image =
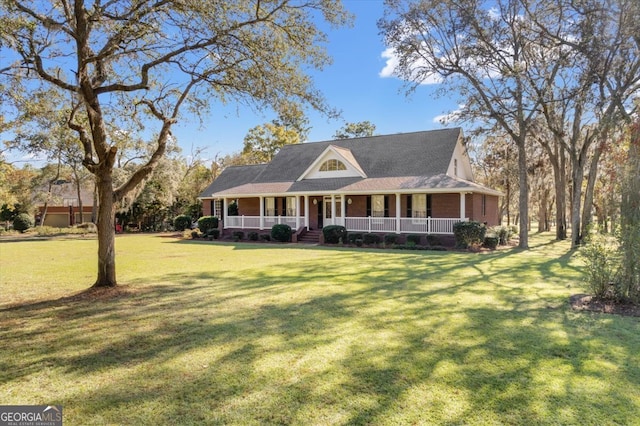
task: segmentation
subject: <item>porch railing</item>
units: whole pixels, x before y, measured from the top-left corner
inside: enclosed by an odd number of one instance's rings
[[[338,217],[334,219],[324,219],[325,225],[338,224],[345,226],[349,232],[370,232],[436,234],[453,234],[453,225],[458,222],[468,221],[468,218],[400,218],[400,230],[397,229],[397,218],[383,217]],[[295,229],[297,223],[304,224],[304,217],[286,216],[264,216],[261,221],[260,216],[226,216],[224,224],[225,228],[256,229],[269,229],[275,224],[286,224]]]

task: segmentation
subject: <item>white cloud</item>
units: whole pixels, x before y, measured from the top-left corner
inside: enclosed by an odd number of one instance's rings
[[[455,111],[451,111],[446,114],[439,115],[433,118],[433,123],[438,123],[443,125],[447,125],[458,120],[462,111],[465,107],[465,105],[461,103]]]
[[[381,53],[382,58],[386,59],[385,65],[379,73],[380,78],[398,77],[395,72],[399,64],[399,60],[394,49],[392,48],[388,48]],[[436,74],[430,74],[419,83],[422,85],[428,85],[439,84],[442,82],[442,78]],[[414,65],[414,69],[418,69],[425,64],[417,61]]]

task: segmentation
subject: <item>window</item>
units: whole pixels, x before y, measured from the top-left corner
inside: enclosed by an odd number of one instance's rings
[[[385,217],[385,195],[371,195],[371,205],[372,209],[371,214],[374,217]]]
[[[266,197],[265,200],[265,216],[275,216],[275,198],[273,197]]]
[[[427,194],[414,194],[412,197],[412,218],[427,218]]]
[[[296,201],[295,197],[286,197],[286,216],[296,216]]]
[[[346,166],[340,161],[335,159],[329,159],[322,164],[319,170],[320,171],[335,171],[346,170]]]

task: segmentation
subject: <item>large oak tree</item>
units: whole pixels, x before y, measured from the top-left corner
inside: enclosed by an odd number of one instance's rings
[[[60,107],[67,112],[67,125],[76,132],[84,151],[83,164],[96,178],[99,202],[98,223],[98,271],[95,286],[113,286],[117,285],[114,243],[114,219],[116,203],[150,176],[165,152],[172,126],[181,118],[180,112],[205,113],[210,101],[245,102],[260,108],[271,108],[280,114],[290,110],[292,104],[308,105],[326,113],[330,110],[304,71],[321,68],[330,61],[323,46],[327,36],[316,25],[322,18],[332,25],[343,25],[349,18],[338,0],[239,0],[217,1],[187,0],[96,0],[91,2],[79,0],[38,1],[0,0],[0,49],[3,58],[14,58],[15,62],[0,69],[4,80],[20,81],[19,89],[27,93],[48,86],[62,93],[66,102]],[[151,155],[122,185],[114,186],[113,170],[119,152],[112,139],[117,130],[144,127],[151,150]]]

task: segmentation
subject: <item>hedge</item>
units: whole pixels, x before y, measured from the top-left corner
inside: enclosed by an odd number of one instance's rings
[[[271,233],[271,238],[277,241],[282,242],[289,242],[291,239],[292,231],[290,226],[285,224],[277,224],[272,226]]]

